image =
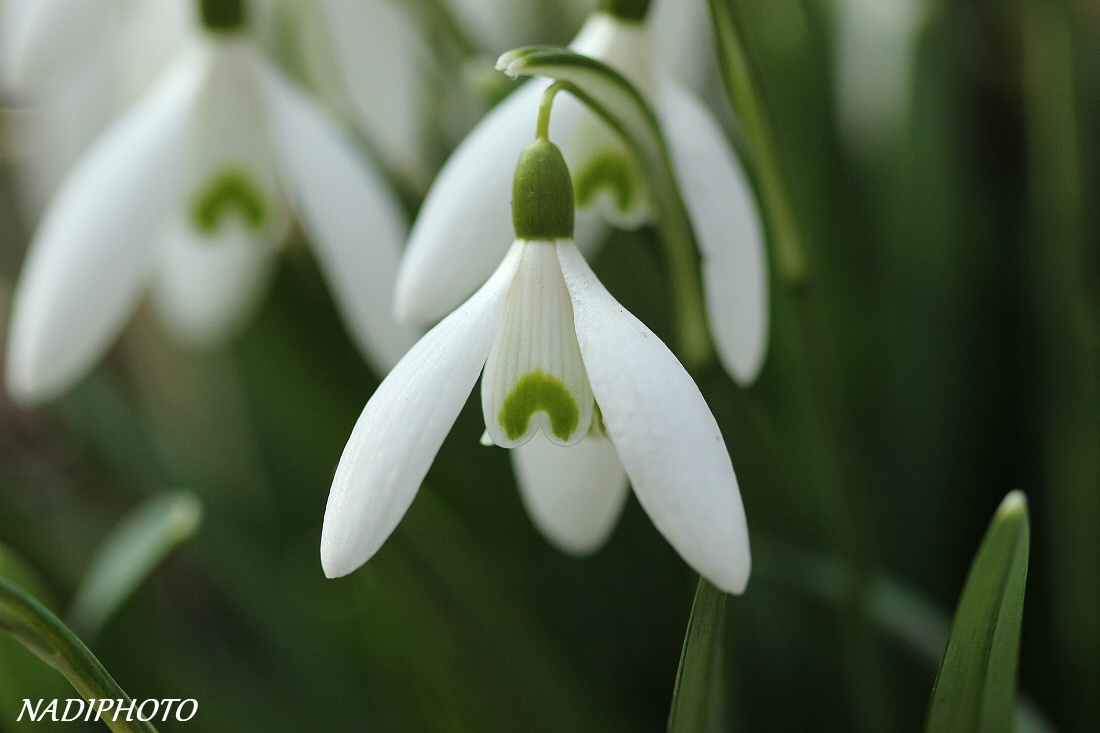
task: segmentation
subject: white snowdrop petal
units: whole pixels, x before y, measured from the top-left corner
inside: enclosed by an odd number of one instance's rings
[[[444,0],[444,4],[450,8],[463,32],[470,37],[483,49],[491,53],[499,53],[511,47],[538,42],[538,18],[535,12],[536,4],[511,0]]]
[[[263,77],[272,116],[276,150],[303,223],[320,264],[335,294],[335,302],[358,345],[376,368],[385,373],[415,341],[416,331],[395,321],[391,311],[393,288],[401,245],[408,229],[401,207],[383,177],[358,150],[351,139],[273,69],[263,67]]]
[[[700,251],[708,318],[719,356],[726,370],[743,385],[751,384],[758,376],[766,355],[769,327],[768,275],[763,230],[756,201],[744,172],[722,130],[699,99],[672,78],[661,78],[658,83],[657,108]]]
[[[516,245],[522,249],[520,264],[506,299],[497,335],[486,364],[482,387],[482,407],[487,431],[495,444],[507,448],[523,444],[539,431],[552,443],[572,446],[583,439],[591,424],[593,399],[577,342],[569,294],[565,286],[553,241],[521,242]]]
[[[18,96],[31,96],[49,93],[72,76],[98,61],[97,55],[110,46],[115,35],[120,31],[121,9],[118,0],[5,0],[0,11],[0,89]]]
[[[184,209],[179,214],[187,219],[196,236],[210,238],[212,247],[220,231],[229,226],[240,226],[256,235],[271,238],[285,227],[286,214],[275,160],[272,151],[273,141],[265,123],[267,112],[265,96],[256,71],[261,61],[255,46],[248,37],[216,36],[206,42],[210,51],[210,69],[199,96],[190,136],[183,177]]]
[[[317,8],[321,33],[318,41],[327,45],[333,61],[333,75],[350,103],[351,111],[379,152],[391,165],[412,180],[419,180],[427,176],[425,158],[429,82],[427,78],[427,64],[431,62],[431,53],[403,2],[391,0],[320,0]]]
[[[534,523],[551,542],[564,552],[577,555],[585,555],[594,552],[604,544],[620,516],[627,494],[628,482],[615,448],[605,436],[590,435],[576,445],[568,447],[555,446],[541,435],[510,452],[523,502]]]
[[[520,248],[509,253],[494,275],[473,297],[430,331],[406,354],[374,393],[357,422],[338,465],[325,514],[321,544],[322,565],[328,578],[346,575],[360,566],[378,550],[408,509],[435,456],[477,380],[493,342],[506,295],[518,265]]]
[[[654,0],[650,12],[648,23],[655,48],[662,68],[670,70],[682,82],[692,89],[701,90],[718,69],[708,0]]]
[[[399,320],[427,324],[441,318],[484,282],[514,239],[510,206],[513,177],[521,151],[533,139],[539,98],[548,83],[538,81],[524,85],[490,112],[452,154],[431,186],[414,224],[398,270],[394,309]]]
[[[53,398],[76,380],[101,357],[133,310],[147,281],[156,252],[152,238],[177,198],[177,182],[184,137],[205,65],[202,55],[187,52],[174,64],[140,102],[109,129],[80,160],[48,208],[31,247],[15,294],[7,360],[7,388],[12,396],[27,403]]]
[[[559,243],[558,254],[573,304],[579,343],[595,398],[601,410],[607,433],[616,448],[639,501],[657,527],[689,565],[721,589],[735,594],[744,590],[751,564],[745,515],[731,460],[717,425],[698,388],[670,350],[642,323],[627,311],[605,290],[574,246]]]
[[[174,336],[183,343],[198,347],[219,346],[234,335],[256,308],[270,279],[279,251],[274,242],[262,235],[248,229],[239,221],[229,222],[211,237],[198,234],[189,225],[177,220],[161,235],[164,245],[163,258],[153,291],[162,318]]]

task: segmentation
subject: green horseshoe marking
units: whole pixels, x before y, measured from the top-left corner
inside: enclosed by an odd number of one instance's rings
[[[633,162],[625,152],[612,150],[606,150],[593,157],[574,179],[574,188],[577,205],[583,208],[588,206],[596,197],[601,189],[607,189],[612,195],[615,207],[621,213],[628,212],[639,194]]]
[[[535,371],[522,376],[506,399],[497,419],[509,440],[518,440],[527,430],[530,418],[535,412],[544,411],[550,417],[552,433],[564,442],[576,430],[580,417],[580,409],[576,401],[560,380],[541,371]]]
[[[263,194],[260,189],[246,171],[235,169],[229,169],[221,173],[196,197],[192,210],[192,218],[198,230],[208,235],[216,232],[225,217],[237,212],[249,227],[255,230],[261,228],[266,218],[267,208]]]

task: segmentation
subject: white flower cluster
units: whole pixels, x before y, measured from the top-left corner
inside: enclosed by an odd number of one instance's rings
[[[75,129],[46,123],[38,133],[54,155],[24,166],[45,205],[14,296],[6,359],[7,390],[27,405],[59,396],[101,359],[148,292],[171,333],[192,345],[222,344],[244,324],[259,300],[294,221],[308,238],[353,340],[385,379],[361,414],[337,470],[324,523],[321,560],[328,576],[348,574],[372,556],[400,521],[480,375],[487,443],[512,448],[518,482],[533,520],[554,543],[570,553],[592,552],[606,540],[624,504],[628,482],[656,526],[691,566],[727,592],[743,591],[750,569],[747,531],[737,481],[722,435],[698,388],[672,352],[605,289],[584,260],[614,227],[636,229],[660,217],[646,171],[617,133],[576,99],[559,94],[547,137],[530,144],[547,82],[529,81],[483,117],[433,178],[435,160],[427,141],[447,136],[454,92],[421,18],[398,0],[5,0],[0,15],[0,88],[16,103],[38,107],[40,120],[68,120],[91,98],[99,103]],[[743,385],[754,381],[765,359],[769,293],[761,223],[752,191],[723,130],[683,79],[709,42],[692,29],[706,27],[703,1],[679,0],[623,16],[611,1],[589,16],[570,48],[615,68],[636,87],[657,115],[699,247],[710,330],[722,365]],[[534,2],[449,0],[453,23],[489,53],[538,36]],[[318,97],[293,83],[272,59],[280,27],[293,27],[300,70]],[[393,181],[412,196],[432,181],[411,229]],[[367,154],[350,121],[376,157]]]

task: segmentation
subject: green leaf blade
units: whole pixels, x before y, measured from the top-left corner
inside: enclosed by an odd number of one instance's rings
[[[1030,540],[1030,526],[1026,500],[1022,492],[1014,491],[1007,496],[997,511],[975,558],[959,601],[945,653],[933,688],[926,728],[927,733],[1008,733],[1013,730],[1019,645]]]
[[[703,733],[722,730],[722,700],[721,691],[725,611],[727,595],[701,577],[690,615],[673,694],[668,727],[669,733]]]
[[[89,637],[94,636],[112,615],[171,550],[194,535],[201,521],[202,507],[198,498],[189,491],[175,490],[160,493],[150,498],[125,518],[108,534],[90,563],[84,579],[74,598],[69,615],[70,623]]]

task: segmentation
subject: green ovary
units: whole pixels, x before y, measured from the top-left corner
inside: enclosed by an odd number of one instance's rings
[[[192,218],[197,229],[206,235],[215,234],[225,217],[235,212],[239,214],[250,229],[259,230],[263,225],[267,215],[267,206],[262,191],[245,170],[230,169],[222,172],[196,197],[192,209]]]
[[[498,416],[499,422],[509,440],[517,440],[526,433],[530,417],[538,411],[545,411],[550,418],[552,433],[563,441],[567,440],[577,428],[580,417],[580,410],[577,402],[560,380],[541,371],[534,371],[521,377],[506,399]]]
[[[576,203],[581,208],[588,207],[603,188],[612,194],[615,206],[621,213],[629,212],[639,193],[635,170],[632,161],[626,153],[613,150],[605,150],[592,158],[574,179],[574,187]]]

